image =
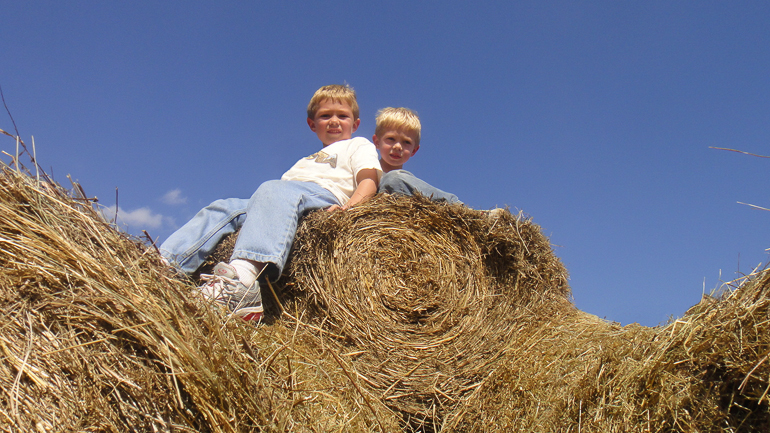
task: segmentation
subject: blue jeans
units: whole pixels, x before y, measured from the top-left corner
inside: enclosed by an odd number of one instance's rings
[[[267,269],[274,280],[279,277],[286,263],[296,232],[299,219],[308,212],[340,203],[331,192],[312,182],[271,180],[263,183],[249,200],[232,198],[217,200],[201,210],[189,221],[161,244],[160,252],[169,262],[187,274],[193,274],[212,252],[224,237],[240,229],[231,259],[244,259],[274,264],[278,269]]]
[[[446,201],[449,203],[461,203],[456,195],[441,190],[414,176],[411,172],[404,170],[393,170],[384,174],[380,181],[378,192],[384,192],[392,194],[412,195],[417,192],[435,201]]]

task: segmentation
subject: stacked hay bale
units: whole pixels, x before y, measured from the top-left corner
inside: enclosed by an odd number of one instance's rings
[[[7,431],[111,430],[116,431],[649,431],[767,431],[770,381],[770,273],[761,271],[724,296],[693,308],[685,317],[664,327],[617,326],[576,310],[570,301],[565,271],[536,225],[510,213],[491,215],[462,207],[436,204],[425,199],[382,196],[346,212],[312,214],[302,222],[287,271],[278,285],[262,289],[269,308],[266,323],[258,327],[231,318],[195,296],[194,281],[183,281],[164,268],[153,248],[122,235],[100,218],[82,193],[73,194],[3,166],[0,175],[0,360],[0,425]]]

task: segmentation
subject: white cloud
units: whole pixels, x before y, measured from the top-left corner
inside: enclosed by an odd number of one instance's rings
[[[171,205],[178,205],[187,203],[187,197],[182,196],[182,193],[180,189],[175,189],[168,192],[163,196],[161,200],[166,204]]]
[[[144,207],[130,211],[118,208],[118,225],[124,225],[139,229],[156,229],[160,227],[165,223],[174,225],[173,219],[154,213],[148,207]],[[115,205],[102,210],[104,218],[111,222],[115,219]]]

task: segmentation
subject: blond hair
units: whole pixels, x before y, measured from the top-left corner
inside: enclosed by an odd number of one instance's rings
[[[415,145],[419,145],[421,133],[421,125],[418,114],[414,111],[408,108],[402,107],[395,108],[391,107],[386,107],[378,111],[376,117],[375,135],[379,137],[387,130],[403,130],[409,132],[414,132],[416,136],[416,141]]]
[[[329,85],[321,87],[313,95],[307,108],[307,115],[309,119],[314,119],[320,104],[325,100],[330,100],[341,103],[345,103],[350,106],[355,120],[359,119],[359,108],[357,102],[355,91],[351,86],[346,84],[342,85]]]

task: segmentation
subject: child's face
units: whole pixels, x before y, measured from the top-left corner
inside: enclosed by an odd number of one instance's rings
[[[380,160],[383,171],[387,172],[392,170],[399,169],[416,153],[419,148],[417,141],[417,135],[415,131],[395,130],[387,130],[379,136],[373,135],[373,141],[380,154]]]
[[[307,118],[310,129],[315,132],[325,147],[338,141],[352,138],[352,133],[356,131],[360,123],[360,119],[354,119],[352,110],[347,103],[326,99],[320,103],[314,119]]]

